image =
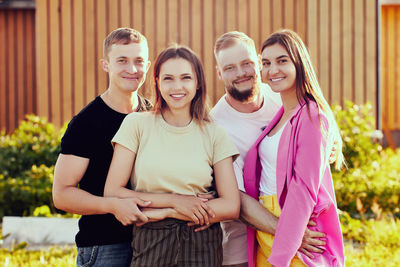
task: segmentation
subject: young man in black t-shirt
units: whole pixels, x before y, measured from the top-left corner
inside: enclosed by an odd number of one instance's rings
[[[149,204],[141,199],[133,198],[121,199],[103,197],[104,186],[113,153],[111,140],[125,117],[129,112],[148,111],[151,107],[150,102],[137,94],[137,90],[141,87],[145,80],[150,64],[148,57],[148,47],[146,38],[140,33],[130,28],[119,28],[110,33],[104,41],[102,67],[109,74],[109,87],[102,95],[97,97],[76,115],[71,121],[61,143],[61,151],[55,167],[55,174],[53,188],[53,199],[56,207],[69,212],[83,215],[79,222],[79,231],[75,238],[78,249],[77,266],[130,266],[132,252],[130,243],[132,236],[132,227],[123,225],[115,218],[128,218],[132,223],[147,220],[138,207],[144,207]]]

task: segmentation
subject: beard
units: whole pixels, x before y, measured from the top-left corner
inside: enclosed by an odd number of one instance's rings
[[[232,81],[234,82],[225,87],[227,91],[230,96],[236,100],[246,103],[252,100],[254,96],[258,95],[258,94],[260,90],[260,84],[259,82],[255,82],[252,87],[246,90],[240,90],[236,87],[235,86],[235,81]],[[257,81],[257,77],[253,75],[253,79]]]

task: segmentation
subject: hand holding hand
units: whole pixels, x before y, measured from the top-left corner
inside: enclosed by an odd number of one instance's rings
[[[154,222],[158,221],[163,220],[170,216],[173,211],[173,209],[171,208],[142,208],[141,211],[148,219],[148,221],[146,222],[142,222],[136,223],[137,226],[141,226],[148,222]]]
[[[215,213],[207,204],[207,199],[194,196],[174,195],[173,206],[174,209],[181,214],[189,218],[196,224],[202,225],[205,224],[209,224],[209,217],[215,217]]]
[[[152,202],[142,200],[138,198],[113,198],[113,212],[112,212],[119,222],[120,221],[124,226],[129,225],[133,223],[140,222],[147,222],[148,218],[141,212],[138,206],[142,207],[146,207]]]

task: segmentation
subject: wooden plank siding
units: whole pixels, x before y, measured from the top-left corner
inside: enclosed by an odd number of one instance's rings
[[[15,10],[11,9],[1,9],[0,12],[0,130],[11,130],[18,126],[20,120],[24,118],[26,114],[30,114],[37,113],[36,96],[36,68],[35,64],[36,60],[35,47],[35,11],[31,9],[21,9]]]
[[[382,6],[382,12],[381,16],[382,20],[382,118],[383,128],[386,130],[400,130],[400,78],[399,80],[400,72],[400,5],[388,5],[386,6]]]
[[[210,104],[214,105],[224,93],[223,85],[216,74],[213,47],[215,41],[222,33],[233,30],[243,31],[253,38],[258,48],[269,34],[281,28],[289,28],[298,32],[308,47],[325,96],[329,102],[343,104],[347,99],[360,103],[371,101],[375,109],[377,88],[376,41],[376,0],[215,0],[88,0],[84,1],[72,0],[36,0],[36,55],[37,74],[33,80],[37,78],[37,90],[34,94],[35,104],[31,106],[38,115],[47,117],[58,126],[67,121],[97,95],[103,93],[107,86],[107,75],[99,66],[99,60],[102,56],[102,42],[106,35],[115,28],[125,26],[134,28],[142,32],[147,38],[149,43],[150,58],[153,62],[158,52],[173,42],[188,45],[198,54],[204,65],[209,93]],[[18,120],[6,113],[11,109],[16,109],[20,100],[17,95],[0,91],[1,100],[8,98],[0,108],[0,125],[2,129],[13,129]],[[20,72],[15,66],[12,71],[0,72],[0,89],[9,88],[16,92],[15,87],[20,85],[9,78],[11,74]],[[10,51],[16,55],[18,50],[9,47],[14,40],[0,44],[0,60],[9,62]],[[140,92],[147,97],[152,97],[152,68],[148,74],[148,78]],[[0,26],[12,31],[17,25],[11,27],[7,21],[8,17],[0,14]],[[2,30],[0,38],[5,38]]]

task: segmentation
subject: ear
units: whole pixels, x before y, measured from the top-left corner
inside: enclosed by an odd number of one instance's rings
[[[105,72],[109,72],[108,61],[104,59],[100,59],[100,64],[102,68]]]
[[[151,65],[151,61],[149,59],[148,62],[146,66],[146,71],[147,73]]]
[[[214,66],[216,67],[216,70],[219,80],[222,80],[222,74],[220,69],[218,65]]]
[[[258,57],[259,71],[263,70],[262,69],[262,58],[261,54],[258,54]]]

